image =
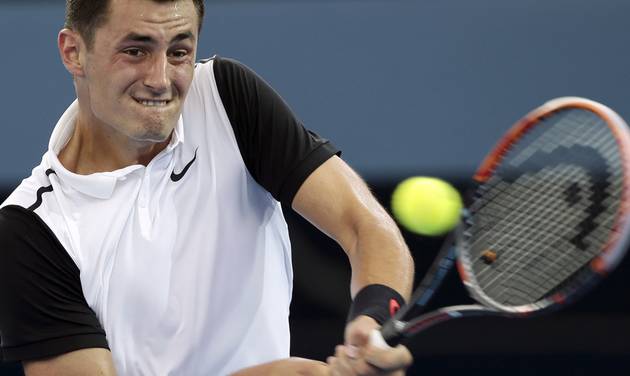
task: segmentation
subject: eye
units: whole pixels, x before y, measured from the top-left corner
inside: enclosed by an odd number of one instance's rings
[[[176,50],[171,53],[171,55],[172,57],[177,58],[183,58],[187,56],[188,55],[188,51],[186,50]]]
[[[128,48],[124,50],[123,49],[123,53],[133,57],[140,57],[145,55],[144,51],[138,48]]]

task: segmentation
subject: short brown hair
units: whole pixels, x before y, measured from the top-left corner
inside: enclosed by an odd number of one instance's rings
[[[109,0],[66,0],[66,14],[64,27],[77,31],[83,38],[87,44],[88,50],[92,48],[96,29],[105,23],[107,19],[107,12],[109,4]],[[193,0],[199,19],[199,29],[200,31],[204,15],[204,0]],[[179,0],[151,0],[156,2],[181,1]]]

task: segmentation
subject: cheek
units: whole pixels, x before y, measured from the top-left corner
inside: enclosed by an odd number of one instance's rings
[[[135,82],[139,80],[141,75],[142,69],[142,65],[127,64],[120,61],[116,61],[102,70],[100,77],[103,84],[107,87],[109,91],[119,91],[130,86]]]
[[[173,82],[179,93],[182,97],[186,95],[191,84],[194,74],[194,63],[183,65],[176,68],[174,72],[173,78]]]

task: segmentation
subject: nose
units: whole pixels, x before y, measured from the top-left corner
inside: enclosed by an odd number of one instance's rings
[[[169,89],[170,85],[170,80],[168,74],[169,69],[167,57],[160,54],[156,54],[149,61],[150,66],[148,68],[144,81],[144,85],[152,89],[157,94],[163,93]]]

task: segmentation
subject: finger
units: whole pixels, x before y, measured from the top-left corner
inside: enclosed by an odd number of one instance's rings
[[[352,362],[352,369],[354,374],[362,376],[377,376],[383,374],[381,370],[373,366],[362,359],[358,359]]]
[[[369,346],[364,349],[363,355],[367,362],[372,365],[383,370],[387,370],[391,371],[406,368],[410,366],[413,360],[413,357],[407,348],[401,344],[397,346],[386,350],[378,348],[374,346]]]
[[[353,345],[347,345],[349,346],[345,346],[344,351],[345,349],[345,354],[348,358],[353,359],[355,359],[359,357],[360,356],[360,352],[358,347]]]
[[[344,376],[339,372],[341,372],[338,358],[334,357],[335,356],[331,356],[327,358],[327,363],[329,366],[330,375],[333,376]]]
[[[366,362],[360,355],[360,348],[353,346],[340,346],[342,345],[336,347],[336,353],[335,358],[338,363],[337,366],[345,372],[350,375],[368,376],[375,375],[381,375],[380,370]]]
[[[336,371],[339,375],[352,375],[356,374],[352,371],[352,363],[351,365],[352,359],[346,356],[346,351],[345,346],[339,345],[335,348],[335,363],[334,367]]]
[[[327,363],[329,367],[329,371],[331,376],[340,376],[337,370],[338,369],[337,364],[337,360],[336,358],[331,356],[327,358]]]

